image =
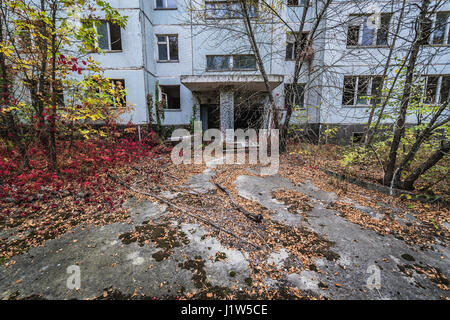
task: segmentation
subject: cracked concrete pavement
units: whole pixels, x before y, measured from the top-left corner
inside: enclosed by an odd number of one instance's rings
[[[243,289],[250,272],[246,254],[240,251],[226,248],[214,237],[206,236],[206,232],[200,225],[175,223],[171,226],[189,240],[174,249],[167,259],[160,261],[153,256],[160,249],[150,245],[140,246],[138,242],[123,244],[118,235],[129,232],[151,220],[163,222],[167,207],[151,201],[130,200],[127,204],[133,223],[116,223],[100,227],[80,226],[57,239],[47,241],[43,246],[31,249],[24,254],[13,257],[16,263],[8,267],[0,266],[0,295],[4,300],[11,297],[22,298],[38,295],[48,299],[87,299],[102,295],[104,289],[112,287],[124,293],[131,294],[136,290],[141,294],[152,297],[174,297],[180,292],[194,292],[205,280],[214,286]],[[439,269],[448,279],[449,275],[449,251],[447,247],[436,246],[431,250],[423,250],[390,236],[383,236],[371,230],[366,230],[342,217],[328,206],[337,198],[335,194],[322,191],[309,181],[299,185],[277,175],[270,176],[242,175],[236,178],[236,189],[240,196],[257,202],[271,210],[273,219],[288,226],[303,226],[327,238],[334,243],[332,250],[340,256],[336,262],[318,258],[315,263],[323,271],[305,270],[298,274],[285,272],[287,281],[266,280],[272,288],[288,285],[333,299],[437,299],[449,296],[448,292],[441,290],[425,275],[413,271],[411,277],[402,272],[405,266],[413,264]],[[299,215],[291,214],[282,203],[272,198],[272,191],[282,188],[301,192],[310,197],[314,206],[304,219]],[[190,179],[187,186],[196,193],[206,193],[216,187],[209,180],[215,173],[209,169]],[[67,287],[68,274],[67,268],[74,265],[80,266],[81,281],[80,290],[72,290]],[[266,262],[276,264],[281,270],[290,254],[286,248],[271,254]],[[370,285],[372,280],[379,276],[380,287]],[[194,268],[193,258],[200,261],[201,267]],[[361,208],[370,215],[376,212],[370,208]],[[224,259],[209,259],[223,254]],[[177,197],[176,193],[164,196]]]

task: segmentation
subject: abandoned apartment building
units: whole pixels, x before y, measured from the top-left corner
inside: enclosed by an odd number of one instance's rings
[[[121,81],[127,91],[126,99],[135,109],[122,116],[122,121],[137,124],[146,124],[149,118],[146,100],[148,94],[155,95],[155,86],[159,86],[159,98],[166,101],[163,125],[178,127],[187,126],[193,117],[201,121],[203,129],[262,128],[269,124],[264,111],[269,102],[266,88],[254,55],[244,38],[223,37],[212,28],[208,29],[193,18],[185,6],[195,1],[175,0],[109,0],[110,4],[129,18],[125,30],[103,21],[98,29],[100,37],[99,44],[106,53],[93,56],[101,64],[107,77]],[[283,108],[289,99],[297,105],[296,113],[291,119],[292,123],[305,124],[318,131],[323,124],[339,127],[338,136],[347,137],[361,133],[371,104],[366,96],[376,96],[384,65],[394,31],[394,26],[399,10],[392,6],[383,7],[383,1],[372,1],[362,6],[363,1],[334,1],[318,25],[319,31],[312,41],[313,56],[301,70],[297,88],[291,84],[295,66],[293,36],[282,26],[271,26],[263,36],[265,45],[261,47],[261,55],[277,107]],[[430,23],[435,27],[428,36],[423,51],[436,51],[423,69],[426,89],[434,103],[448,100],[450,88],[450,3],[446,3],[442,10],[433,14]],[[206,12],[205,18],[233,20],[233,1],[198,1]],[[282,19],[296,29],[305,7],[305,0],[286,0],[281,13]],[[366,27],[370,12],[361,11],[375,3],[380,5],[381,23],[376,29]],[[404,43],[411,33],[406,24],[399,32],[405,36],[397,38],[395,57],[401,57]],[[314,23],[314,17],[321,8],[320,4],[310,6],[304,30],[306,36]],[[404,14],[412,18],[418,14],[413,9],[409,9]],[[257,4],[250,14],[257,17],[259,11]],[[393,76],[391,69],[387,76]]]

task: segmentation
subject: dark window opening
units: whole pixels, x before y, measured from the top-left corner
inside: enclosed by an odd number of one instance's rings
[[[100,49],[105,50],[109,50],[118,51],[122,50],[121,35],[121,31],[120,26],[107,21],[101,21],[96,27],[98,35],[98,42]]]
[[[363,132],[353,132],[352,135],[351,141],[355,144],[360,143],[362,142],[364,134]]]
[[[345,105],[354,105],[354,96],[355,94],[357,77],[344,77],[344,82],[343,97],[342,104]]]
[[[285,104],[286,108],[289,107],[304,109],[304,85],[302,84],[297,84],[296,86],[293,84],[286,84],[285,87]]]
[[[425,92],[426,98],[426,103],[428,103],[432,104],[436,102],[437,91],[439,78],[438,76],[429,76],[427,80],[426,89],[426,94]]]
[[[358,87],[357,104],[363,104],[363,105],[367,104],[367,102],[369,86],[370,77],[366,76],[360,76],[358,82]]]
[[[432,32],[432,20],[428,18],[425,18],[423,22],[421,22],[422,26],[422,34],[420,40],[420,44],[425,45],[429,44],[430,43],[430,39]]]
[[[123,94],[125,89],[125,80],[123,79],[111,79],[112,88],[115,92],[115,93],[112,98],[114,102],[114,107],[124,107],[126,104],[126,94]]]
[[[298,33],[294,34],[289,32],[287,35],[286,56],[286,60],[295,60],[295,56],[296,52],[300,54],[301,53],[305,51],[306,44],[307,42],[308,32],[303,32],[299,39],[298,44],[299,48],[297,48],[296,41],[296,35],[298,35]]]
[[[377,39],[376,44],[379,45],[388,45],[389,26],[392,15],[390,14],[385,14],[381,15],[381,23],[380,27],[377,32]]]
[[[450,103],[450,76],[444,76],[443,75],[442,80],[440,95],[440,103],[442,104],[446,103]]]
[[[168,109],[179,109],[181,108],[180,93],[180,86],[160,86],[161,90],[161,101],[165,103],[165,108]]]
[[[348,29],[347,42],[347,46],[356,46],[358,45],[359,37],[359,33],[360,27],[358,26],[349,26]]]

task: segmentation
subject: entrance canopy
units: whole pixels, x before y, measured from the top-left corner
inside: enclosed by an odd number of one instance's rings
[[[255,91],[266,91],[266,89],[262,75],[185,75],[180,77],[181,83],[191,90],[196,92],[218,90],[223,87],[227,87],[231,86],[237,88]],[[269,84],[272,90],[278,86],[283,82],[284,76],[280,75],[268,75],[269,80]]]

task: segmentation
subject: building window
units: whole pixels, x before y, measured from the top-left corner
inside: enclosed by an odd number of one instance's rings
[[[287,5],[290,7],[302,6],[306,6],[306,0],[287,0]]]
[[[108,51],[122,51],[121,33],[120,26],[110,22],[106,21],[101,21],[96,24],[96,28],[98,35],[98,42],[100,49]]]
[[[205,1],[205,13],[207,18],[212,19],[230,19],[241,18],[243,17],[242,12],[241,5],[239,1]],[[255,18],[258,14],[258,1],[249,1],[247,5],[249,18]]]
[[[156,0],[155,8],[158,9],[177,9],[177,5],[176,0]]]
[[[254,55],[213,55],[209,56],[206,56],[207,60],[207,71],[241,71],[256,70],[256,60]]]
[[[346,106],[368,106],[370,102],[374,104],[380,103],[381,99],[380,87],[382,83],[382,76],[344,76],[344,82],[342,104]]]
[[[389,27],[392,14],[388,13],[382,13],[381,15],[380,28],[372,27],[371,28],[369,19],[370,15],[352,15],[350,16],[347,34],[347,46],[388,46],[389,31]]]
[[[450,75],[430,75],[425,77],[425,102],[434,105],[448,103],[450,102]]]
[[[160,86],[161,92],[161,100],[165,105],[165,109],[179,109],[181,108],[180,99],[180,86]]]
[[[351,142],[354,144],[358,144],[362,142],[363,141],[364,133],[365,132],[354,132],[352,133]]]
[[[158,61],[160,62],[177,61],[179,60],[178,51],[178,39],[177,35],[157,35],[158,57]]]
[[[308,34],[308,32],[303,32],[301,36],[300,35],[299,43],[300,47],[297,51],[296,44],[296,35],[298,35],[298,33],[287,32],[286,56],[285,59],[288,60],[295,60],[295,52],[299,52],[300,53],[305,51],[306,42]]]
[[[435,45],[450,45],[450,12],[437,12],[425,20],[422,24],[423,35],[421,40],[421,44],[426,45],[430,44]]]
[[[126,105],[125,83],[125,79],[111,79],[110,81],[112,85],[112,89],[116,93],[111,97],[114,103],[113,102],[113,107],[117,108],[118,107],[125,107]]]
[[[285,104],[286,108],[290,106],[297,108],[304,109],[304,84],[297,84],[296,86],[293,84],[285,84],[284,90],[285,92]]]

